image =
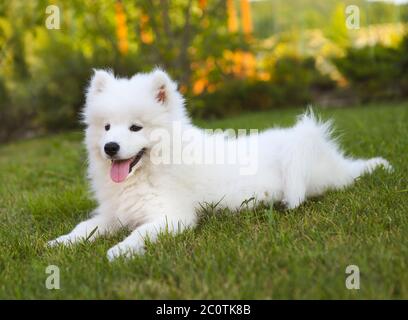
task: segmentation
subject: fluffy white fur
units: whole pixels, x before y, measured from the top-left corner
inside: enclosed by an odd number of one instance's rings
[[[289,209],[297,208],[307,197],[319,195],[329,189],[339,189],[349,185],[362,174],[369,173],[382,164],[387,170],[391,168],[387,161],[379,157],[366,160],[346,157],[330,136],[330,122],[320,122],[309,112],[301,116],[294,127],[270,129],[260,134],[258,142],[258,169],[255,175],[239,175],[236,165],[170,164],[153,164],[149,159],[149,153],[154,143],[148,139],[154,129],[164,129],[172,133],[174,121],[180,122],[182,130],[192,130],[207,139],[212,139],[200,129],[193,126],[185,112],[184,101],[175,84],[165,72],[157,69],[151,73],[136,75],[129,79],[117,79],[109,72],[96,70],[89,86],[83,116],[87,126],[85,142],[89,158],[88,173],[98,204],[90,219],[80,223],[69,233],[49,242],[50,245],[63,244],[68,245],[85,239],[92,240],[101,235],[113,232],[125,226],[132,230],[129,236],[109,250],[107,254],[109,259],[143,253],[145,240],[155,241],[159,233],[165,231],[176,233],[195,225],[197,221],[196,209],[200,203],[217,203],[221,206],[238,209],[244,200],[254,197],[259,201],[285,203]],[[109,176],[111,162],[104,151],[104,144],[115,140],[120,146],[118,157],[125,159],[132,157],[145,147],[146,152],[123,183],[114,183]],[[144,128],[137,132],[131,132],[129,128],[134,123]],[[235,143],[243,143],[252,137],[239,137]],[[105,131],[104,127],[108,122],[111,126],[109,131]]]

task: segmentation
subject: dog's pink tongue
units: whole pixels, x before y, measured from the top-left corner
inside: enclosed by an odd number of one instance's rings
[[[113,161],[112,164],[110,173],[111,177],[112,180],[117,183],[123,182],[125,180],[129,173],[130,165],[132,161],[132,159],[128,159],[130,160],[117,161]]]

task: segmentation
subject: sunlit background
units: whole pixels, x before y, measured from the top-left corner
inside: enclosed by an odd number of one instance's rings
[[[0,6],[0,140],[3,141],[79,127],[78,112],[83,104],[85,87],[92,73],[92,68],[110,68],[119,76],[129,76],[140,71],[148,71],[156,65],[162,66],[178,81],[180,89],[187,97],[189,110],[194,117],[201,118],[225,117],[241,113],[290,107],[301,107],[310,103],[322,107],[349,107],[379,101],[402,100],[408,97],[408,42],[407,37],[408,1],[261,0],[256,1],[240,0],[150,0],[124,1],[104,0],[44,1],[2,0]],[[46,28],[48,5],[56,5],[60,14],[59,29]]]

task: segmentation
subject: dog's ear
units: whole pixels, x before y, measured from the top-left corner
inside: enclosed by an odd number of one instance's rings
[[[91,79],[90,84],[88,88],[88,93],[91,94],[95,94],[100,93],[106,88],[108,84],[114,77],[111,71],[107,71],[98,69],[93,69],[94,73]]]
[[[167,104],[170,98],[173,91],[177,90],[177,85],[172,80],[166,72],[158,68],[152,72],[152,77],[153,93],[156,101],[159,103],[164,105]]]

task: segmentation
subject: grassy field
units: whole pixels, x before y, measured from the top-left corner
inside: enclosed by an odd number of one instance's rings
[[[277,208],[259,208],[253,211],[243,209],[240,215],[207,212],[198,228],[172,238],[164,235],[157,244],[149,247],[146,254],[127,262],[121,261],[111,264],[106,260],[106,251],[123,237],[125,233],[109,238],[101,238],[91,244],[83,244],[70,248],[45,248],[46,241],[69,231],[95,206],[89,194],[84,174],[86,165],[81,133],[69,133],[13,143],[0,148],[0,298],[93,298],[172,299],[187,298],[200,299],[341,298],[408,298],[408,104],[394,105],[380,105],[350,109],[318,110],[325,118],[334,117],[342,146],[352,155],[360,157],[385,156],[393,165],[396,171],[390,175],[380,169],[371,176],[364,176],[351,187],[343,191],[330,192],[322,197],[308,201],[297,210],[287,211]],[[198,122],[200,126],[215,128],[264,128],[274,125],[284,126],[293,124],[295,116],[301,109],[254,114],[210,123]],[[349,290],[345,288],[346,266],[356,264],[361,272],[360,290]],[[45,270],[48,265],[57,265],[60,270],[60,290],[49,290],[44,286],[47,275]]]

